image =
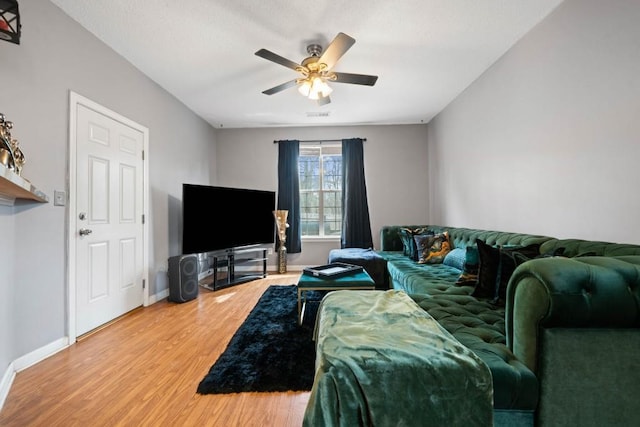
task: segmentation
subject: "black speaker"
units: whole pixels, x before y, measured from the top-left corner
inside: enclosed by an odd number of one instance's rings
[[[197,297],[198,293],[198,259],[196,254],[182,255],[170,257],[168,261],[169,291],[169,300],[174,302],[181,303],[191,300]]]

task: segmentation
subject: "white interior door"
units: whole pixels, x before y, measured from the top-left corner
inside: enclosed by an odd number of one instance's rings
[[[144,132],[123,122],[103,111],[98,111],[82,104],[76,104],[75,203],[71,210],[76,213],[69,223],[75,248],[76,322],[75,336],[82,335],[144,304],[143,288],[145,283],[143,211],[144,193],[143,176],[144,162],[143,153],[145,138]]]

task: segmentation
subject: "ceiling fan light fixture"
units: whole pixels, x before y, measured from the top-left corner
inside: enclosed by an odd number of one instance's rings
[[[312,83],[311,91],[310,95],[314,93],[316,100],[321,93],[323,98],[327,96],[332,92],[332,89],[326,82],[323,78],[317,76],[313,78]]]
[[[305,79],[299,86],[298,89],[299,93],[303,95],[305,97],[309,97],[312,85],[309,79]]]
[[[325,98],[331,94],[333,90],[322,77],[315,75],[317,76],[312,76],[302,81],[297,90],[304,96],[312,100],[317,100],[321,98]]]

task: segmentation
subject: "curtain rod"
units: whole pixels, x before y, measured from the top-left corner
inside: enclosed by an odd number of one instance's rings
[[[315,142],[319,143],[326,142],[342,142],[342,139],[320,139],[318,140],[299,140],[299,142],[304,143]],[[288,142],[291,140],[274,140],[273,142],[276,144],[282,142]],[[361,138],[364,142],[368,140],[365,138]]]

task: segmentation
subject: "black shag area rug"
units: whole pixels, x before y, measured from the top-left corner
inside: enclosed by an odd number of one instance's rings
[[[313,340],[313,333],[318,304],[327,291],[307,291],[307,304],[301,327],[297,321],[297,285],[291,285],[269,287],[232,338],[227,347],[198,386],[197,393],[202,394],[221,394],[247,392],[307,391],[312,389],[315,366],[315,344]]]

